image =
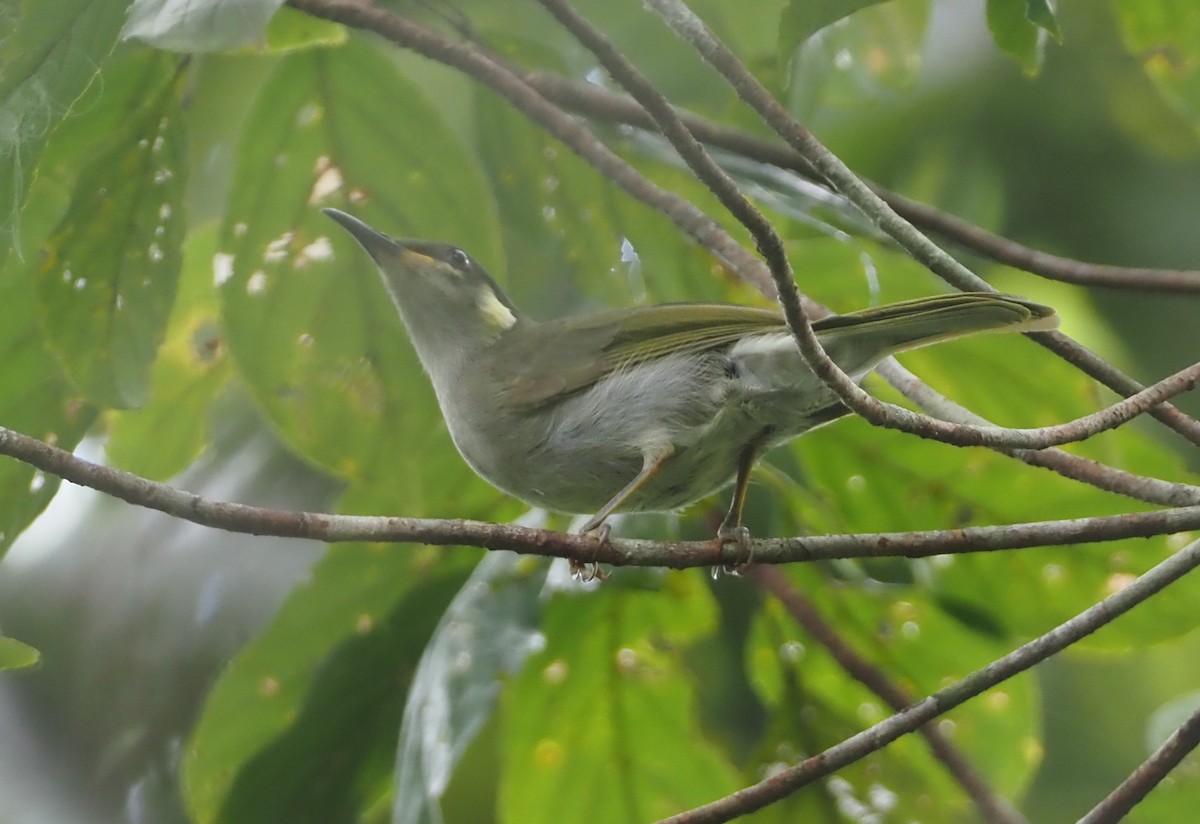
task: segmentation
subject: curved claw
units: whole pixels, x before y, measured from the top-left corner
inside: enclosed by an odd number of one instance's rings
[[[725,563],[718,567],[713,568],[714,577],[720,572],[732,575],[740,575],[745,568],[753,561],[753,553],[751,543],[751,535],[749,529],[742,525],[734,526],[722,524],[717,533],[717,539],[723,556],[725,544],[732,543],[737,545],[738,550],[733,563]]]
[[[594,555],[592,561],[584,563],[576,559],[569,559],[569,566],[572,579],[584,583],[589,583],[593,581],[602,581],[607,577]],[[597,539],[596,554],[607,543],[610,531],[610,526],[603,522],[593,527],[582,529],[579,534],[584,535],[591,535]]]

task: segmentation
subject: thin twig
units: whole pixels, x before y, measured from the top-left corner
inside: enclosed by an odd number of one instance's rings
[[[793,618],[819,643],[828,651],[842,669],[881,698],[896,712],[901,712],[914,700],[883,671],[864,658],[824,619],[816,608],[787,578],[778,567],[751,565],[745,573],[749,578],[776,597]],[[1027,820],[995,793],[966,757],[935,725],[925,724],[917,730],[926,740],[932,752],[970,797],[984,820],[993,824],[1019,824]]]
[[[1200,271],[1096,264],[1039,251],[989,231],[966,220],[900,194],[867,180],[868,185],[899,214],[924,231],[932,232],[968,250],[999,263],[1053,280],[1087,286],[1169,293],[1200,293]],[[546,72],[523,72],[524,79],[546,97],[569,111],[641,128],[654,129],[653,120],[630,96],[596,85]],[[828,182],[796,150],[784,143],[715,122],[687,110],[676,109],[680,118],[696,138],[707,145],[720,147],[749,159],[792,171],[816,184],[829,188]]]
[[[1138,475],[1054,448],[1036,450],[1018,449],[999,449],[995,450],[1031,465],[1048,469],[1058,474],[1103,490],[1146,502],[1168,506],[1200,505],[1200,487],[1183,483],[1174,483],[1157,478]],[[911,401],[937,417],[978,426],[992,426],[992,422],[968,410],[936,391],[893,358],[877,367],[878,374]]]
[[[682,0],[645,0],[663,20],[725,78],[738,95],[756,111],[766,124],[810,162],[814,169],[916,260],[955,287],[966,290],[991,290],[990,286],[921,233],[883,201],[834,154],[790,116],[788,112]],[[1029,336],[1121,395],[1130,396],[1145,388],[1061,333],[1033,333]],[[864,393],[845,392],[825,374],[820,374],[849,406],[872,422],[881,425],[901,424],[905,431],[914,431],[925,423],[887,408]],[[1200,423],[1166,403],[1151,410],[1153,415],[1192,442],[1200,446]],[[787,314],[788,295],[780,294]],[[927,436],[947,439],[930,431]]]
[[[1196,709],[1150,757],[1140,765],[1104,799],[1079,820],[1078,824],[1111,824],[1120,820],[1127,814],[1173,769],[1200,744],[1200,709]]]
[[[1124,588],[1036,639],[883,721],[763,781],[708,804],[665,819],[669,824],[718,824],[760,809],[869,754],[940,716],[969,699],[1033,666],[1101,628],[1200,565],[1200,541],[1196,541],[1169,557]]]

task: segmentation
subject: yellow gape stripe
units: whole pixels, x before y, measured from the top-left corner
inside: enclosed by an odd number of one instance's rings
[[[477,304],[482,315],[489,324],[498,331],[504,331],[516,324],[516,318],[512,311],[500,301],[491,289],[484,288],[481,292]]]

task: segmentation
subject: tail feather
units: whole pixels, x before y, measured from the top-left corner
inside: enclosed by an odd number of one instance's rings
[[[813,324],[823,344],[839,362],[861,358],[874,359],[949,339],[990,332],[1023,332],[1051,330],[1058,327],[1058,316],[1052,308],[1016,296],[986,292],[970,292],[915,299],[826,318]]]

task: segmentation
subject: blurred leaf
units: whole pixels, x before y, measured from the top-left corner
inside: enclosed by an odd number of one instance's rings
[[[789,58],[793,50],[815,33],[825,27],[852,14],[858,10],[881,2],[884,0],[790,0],[781,16],[779,26],[779,48],[781,59],[785,61]]]
[[[788,93],[789,107],[802,123],[823,120],[833,123],[845,111],[865,112],[883,103],[891,104],[897,97],[910,92],[922,65],[926,29],[931,4],[926,0],[867,4],[851,17],[825,29],[801,44],[792,58]]]
[[[20,0],[0,6],[0,28],[6,35],[0,38],[0,195],[0,229],[19,229],[12,221],[23,200],[43,148],[55,125],[63,118],[97,73],[98,68],[114,47],[124,17],[122,4],[87,0]]]
[[[512,822],[641,821],[657,819],[730,792],[740,784],[740,779],[718,750],[704,739],[696,714],[694,693],[683,660],[684,649],[714,627],[714,607],[700,572],[668,573],[659,592],[640,592],[607,585],[583,596],[559,596],[548,602],[541,626],[548,640],[544,651],[530,660],[504,696],[503,762],[505,766],[500,793],[500,820]]]
[[[1160,707],[1149,720],[1146,731],[1146,753],[1151,754],[1164,744],[1179,727],[1200,710],[1200,690],[1180,697]]]
[[[96,411],[62,374],[57,360],[44,344],[35,303],[33,271],[40,243],[66,209],[67,195],[52,176],[46,175],[33,186],[22,211],[22,244],[9,248],[0,271],[0,388],[0,421],[5,426],[67,450],[73,450],[95,417]],[[0,460],[0,555],[48,504],[59,487],[59,478],[7,457]]]
[[[293,52],[281,61],[266,85],[248,122],[237,164],[237,175],[214,263],[229,349],[237,368],[272,421],[298,453],[348,479],[370,485],[374,494],[413,516],[429,511],[430,489],[484,486],[455,454],[431,392],[372,263],[357,245],[318,209],[325,205],[342,205],[391,234],[440,237],[451,227],[460,243],[482,260],[498,260],[498,238],[490,193],[475,164],[425,100],[397,74],[393,64],[362,43],[353,40],[341,49]],[[381,117],[379,90],[386,87],[388,115]]]
[[[269,627],[240,653],[212,690],[188,748],[183,768],[187,805],[198,822],[323,822],[353,820],[356,812],[371,804],[390,771],[405,690],[415,661],[453,595],[466,579],[472,556],[450,556],[442,549],[423,553],[400,545],[334,545],[314,570],[311,581],[295,590]]]
[[[1158,87],[1165,98],[1186,116],[1194,129],[1200,129],[1200,15],[1196,14],[1196,5],[1188,0],[1118,0],[1115,4],[1119,26],[1128,48],[1141,62],[1146,73]]]
[[[0,635],[0,671],[5,670],[23,669],[37,664],[40,659],[40,653],[36,648],[10,637]]]
[[[848,646],[916,700],[939,689],[1008,651],[1005,646],[957,622],[929,603],[920,591],[895,587],[888,589],[830,584],[814,566],[798,566],[787,571],[790,578]],[[824,647],[808,637],[774,600],[758,616],[747,647],[747,664],[752,680],[771,710],[774,727],[763,746],[757,770],[766,772],[808,757],[893,714],[892,708],[864,686],[852,680]],[[843,821],[834,811],[849,802],[863,811],[902,820],[959,820],[970,816],[970,801],[917,735],[908,735],[838,772],[835,780],[789,797],[772,812],[782,821],[792,820],[803,811],[810,811],[804,820]],[[1040,761],[1038,694],[1031,675],[1014,678],[954,710],[937,727],[959,748],[991,787],[1006,797],[1021,793]],[[821,794],[825,795],[824,816],[814,817]],[[904,790],[916,786],[925,788],[920,795]],[[931,797],[937,799],[936,809],[929,807]]]
[[[220,334],[216,302],[211,279],[212,260],[216,245],[215,226],[192,232],[184,246],[180,290],[166,336],[154,365],[148,402],[139,409],[110,413],[105,453],[114,465],[153,480],[167,480],[182,471],[203,451],[209,439],[208,418],[210,405],[229,379],[230,369]]]
[[[1062,37],[1055,12],[1050,0],[1026,0],[1026,15],[1030,22],[1036,25],[1058,41],[1062,42]]]
[[[164,56],[145,54],[139,64],[144,101],[136,110],[128,112],[122,126],[77,180],[69,209],[45,245],[37,277],[39,315],[48,340],[74,383],[98,405],[122,407],[137,406],[145,400],[149,374],[174,297],[180,265],[180,247],[184,230],[182,202],[186,171],[185,140],[177,110],[182,78]]]
[[[546,584],[547,561],[495,551],[486,555],[445,612],[422,656],[407,700],[396,761],[395,800],[392,821],[396,824],[443,821],[440,801],[465,750],[493,714],[503,679],[518,671],[525,660],[541,646],[541,636],[538,625],[538,598]]]
[[[1040,72],[1043,58],[1046,32],[1054,30],[1045,28],[1046,13],[1035,10],[1035,6],[1044,5],[1044,0],[986,0],[986,14],[988,27],[997,46],[1017,62],[1026,75],[1033,76]],[[1031,15],[1031,11],[1037,15],[1037,21]]]
[[[348,35],[344,26],[303,13],[284,5],[271,18],[265,30],[265,40],[267,48],[275,53],[316,46],[326,46],[341,45],[346,42]]]
[[[261,42],[268,22],[284,0],[241,0],[231,3],[220,0],[134,0],[128,11],[128,19],[120,33],[123,39],[137,38],[155,47],[183,52],[199,52],[233,48]]]

